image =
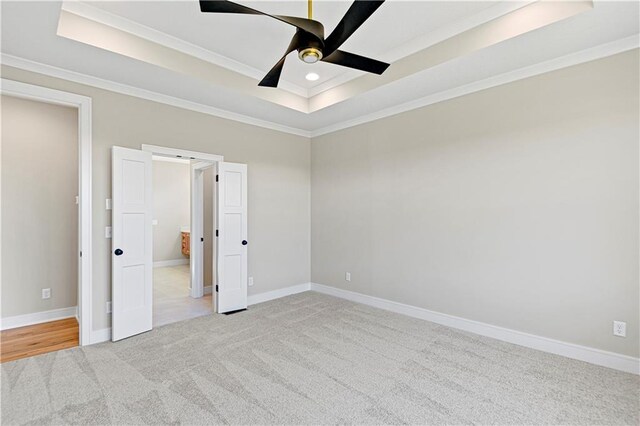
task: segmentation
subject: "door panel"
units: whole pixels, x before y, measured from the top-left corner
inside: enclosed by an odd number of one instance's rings
[[[217,275],[216,311],[222,313],[243,309],[247,308],[247,281],[248,277],[247,238],[247,166],[243,164],[218,162],[217,218],[218,232],[216,255],[217,263],[216,271]]]
[[[117,341],[152,329],[152,281],[153,277],[152,256],[152,162],[151,153],[119,147],[112,147],[112,283],[112,340]]]

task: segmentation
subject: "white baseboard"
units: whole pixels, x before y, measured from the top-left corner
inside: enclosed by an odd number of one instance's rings
[[[153,262],[153,266],[154,268],[161,267],[166,267],[184,265],[191,263],[189,259],[172,259],[174,260],[169,260]]]
[[[58,309],[9,317],[0,319],[0,330],[4,330],[47,322],[52,321],[75,317],[77,318],[77,306]]]
[[[91,331],[90,340],[89,344],[95,344],[111,340],[111,328],[109,327],[110,328],[105,328],[98,330],[93,330]]]
[[[304,283],[266,292],[250,295],[248,297],[248,306],[272,300],[307,291],[309,291],[311,287],[311,283]]]
[[[210,286],[204,286],[203,290],[203,294],[205,295],[212,294],[212,292],[213,286],[209,285]]]
[[[311,290],[321,293],[401,314],[425,320],[439,324],[526,347],[571,358],[602,366],[635,374],[640,374],[640,359],[620,354],[543,337],[463,318],[445,314],[372,296],[315,283],[310,283]]]
[[[305,283],[271,291],[248,296],[248,306],[299,293],[305,292],[310,290],[311,284],[309,283]],[[112,340],[111,339],[111,328],[103,328],[105,329],[91,331],[91,336],[89,344],[94,344]],[[209,294],[212,290],[212,286],[206,286],[204,289],[205,294]]]

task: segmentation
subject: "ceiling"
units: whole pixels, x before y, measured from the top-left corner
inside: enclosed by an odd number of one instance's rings
[[[278,61],[294,32],[290,26],[264,16],[201,14],[197,1],[2,2],[2,59],[5,64],[47,73],[238,120],[308,136],[320,134],[528,76],[638,47],[639,2],[575,2],[419,1],[388,0],[340,49],[392,63],[390,68],[380,77],[325,63],[303,64],[293,53],[287,58],[279,89],[256,87],[259,80]],[[348,8],[351,2],[314,0],[314,19],[323,22],[328,35]],[[238,1],[243,4],[273,14],[306,16],[306,1]],[[312,83],[303,77],[312,70],[321,77]]]

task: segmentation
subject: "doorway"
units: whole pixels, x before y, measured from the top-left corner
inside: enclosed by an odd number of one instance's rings
[[[3,302],[10,302],[12,306],[3,306],[1,323],[2,335],[2,360],[9,360],[8,350],[15,359],[23,356],[31,356],[76,345],[92,344],[91,321],[91,130],[91,99],[83,96],[10,80],[2,79],[0,89],[3,99],[3,115],[20,110],[20,115],[12,118],[3,116],[3,141],[12,145],[3,147],[3,187],[2,196],[3,216],[2,233],[3,239]],[[11,171],[12,166],[26,164],[33,166],[27,176],[21,176],[21,170]],[[4,134],[12,124],[17,139]],[[16,282],[20,284],[18,292],[4,287]],[[39,167],[36,162],[43,157],[48,159]],[[18,354],[20,344],[26,349],[22,355]],[[48,132],[43,137],[34,134],[41,131]],[[58,144],[66,141],[70,144],[63,146]],[[22,155],[17,150],[28,149]],[[54,171],[50,169],[56,165],[60,167]],[[28,124],[30,119],[35,119],[35,123]],[[55,149],[53,153],[46,152],[51,148]]]
[[[112,147],[113,230],[112,283],[113,315],[112,320],[112,340],[115,341],[150,330],[155,326],[214,312],[223,313],[247,309],[247,168],[245,164],[226,163],[221,156],[143,144],[142,150]],[[157,261],[154,269],[153,251],[158,250],[155,239],[161,240],[152,227],[160,227],[159,213],[154,206],[154,156],[175,164],[188,165],[190,169],[190,221],[185,225],[185,185],[179,195],[164,194],[172,214],[179,210],[183,212],[182,218],[171,225],[169,240],[173,240],[172,251],[179,247],[181,258]],[[178,291],[182,301],[192,307],[188,309],[173,305],[173,313],[154,322],[154,302],[161,300],[154,295],[154,282],[160,291]],[[185,296],[188,269],[190,288]],[[179,245],[175,244],[179,226]]]
[[[158,155],[153,155],[153,260],[153,326],[156,327],[209,314],[213,311],[212,294],[212,284],[214,263],[212,254],[214,217],[213,206],[215,170],[215,163]]]

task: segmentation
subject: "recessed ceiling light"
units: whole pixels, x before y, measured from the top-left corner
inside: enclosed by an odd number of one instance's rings
[[[309,73],[304,77],[308,80],[311,81],[315,81],[319,79],[319,75],[315,73]]]

